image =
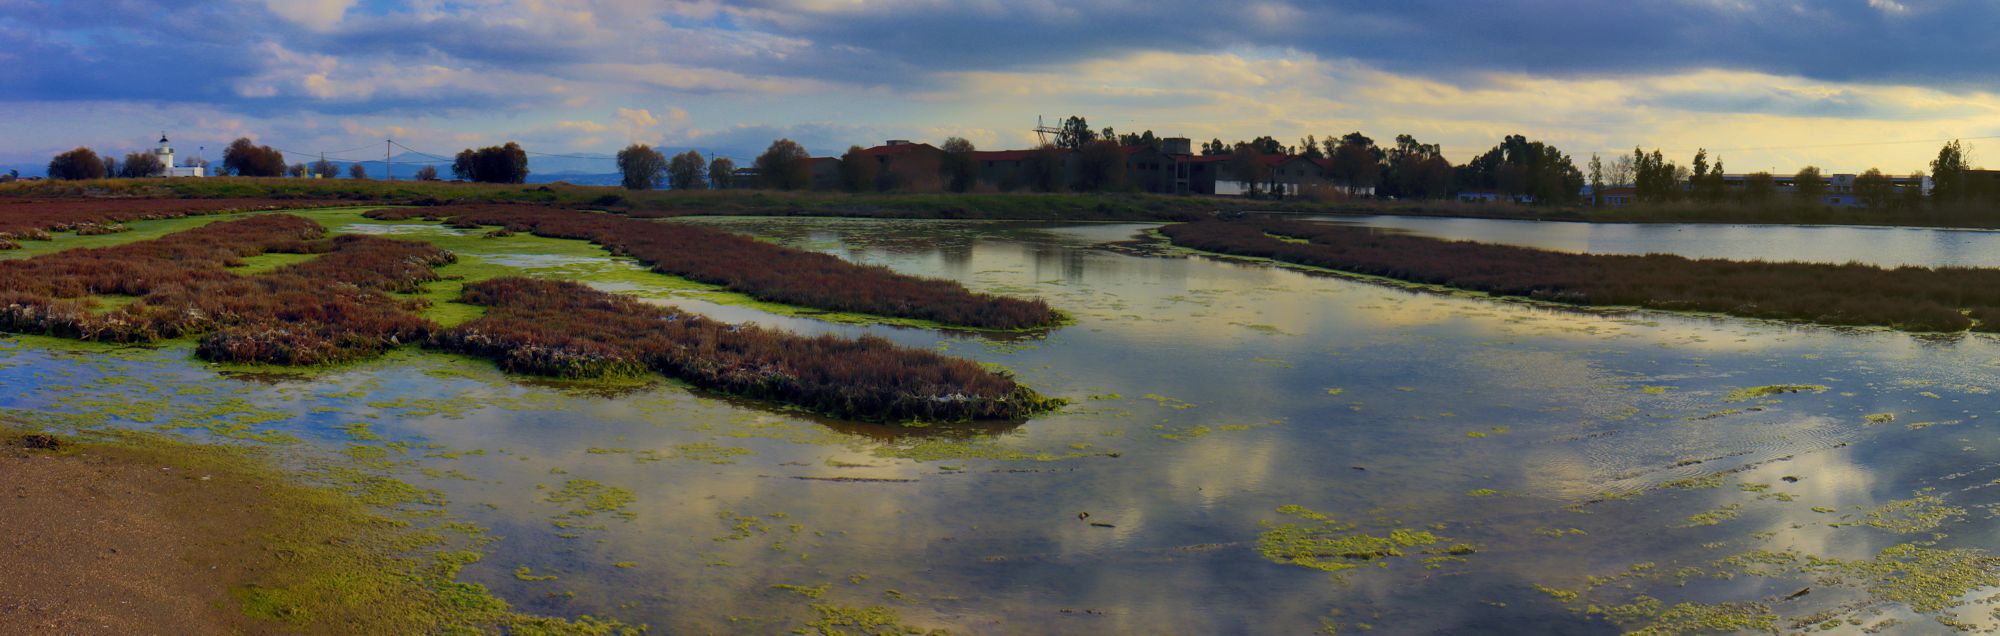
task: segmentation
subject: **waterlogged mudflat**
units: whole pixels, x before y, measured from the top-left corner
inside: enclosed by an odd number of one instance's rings
[[[607,615],[665,633],[764,633],[891,624],[974,633],[1306,633],[1334,624],[1340,631],[1609,633],[1652,626],[1943,632],[1951,622],[1991,629],[2000,568],[1990,549],[2000,476],[2000,341],[1988,336],[1929,337],[1649,313],[1601,314],[1407,291],[1259,265],[1093,249],[1149,226],[712,218],[700,222],[909,273],[958,280],[974,291],[1040,296],[1078,321],[1043,338],[995,337],[768,313],[754,305],[703,301],[673,279],[541,242],[517,255],[463,234],[445,238],[487,255],[442,269],[516,266],[553,276],[570,271],[714,317],[810,332],[869,333],[1009,368],[1027,385],[1074,405],[1014,427],[911,430],[833,422],[706,396],[663,382],[612,387],[524,382],[469,359],[404,350],[371,362],[312,373],[248,373],[194,362],[188,344],[149,349],[86,347],[38,337],[0,340],[0,387],[0,410],[56,425],[160,427],[324,451],[358,466],[350,480],[377,502],[402,506],[417,524],[448,524],[489,555],[463,572],[530,613]]]

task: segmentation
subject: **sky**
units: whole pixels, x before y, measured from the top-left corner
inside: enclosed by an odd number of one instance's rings
[[[1460,163],[1515,133],[1552,143],[1577,159],[1657,148],[1684,165],[1702,147],[1733,172],[1791,172],[1807,164],[1845,173],[1876,167],[1898,174],[1925,169],[1944,139],[1965,139],[1975,165],[2000,166],[2000,3],[1992,0],[1607,0],[1105,0],[0,0],[0,165],[37,173],[53,154],[81,144],[115,155],[147,148],[165,131],[184,155],[246,136],[303,160],[323,151],[338,159],[381,158],[384,138],[437,155],[514,140],[541,157],[608,155],[633,142],[748,159],[778,136],[797,140],[818,156],[898,138],[936,143],[960,135],[984,149],[1029,147],[1037,117],[1085,116],[1094,128],[1230,141],[1270,134],[1287,142],[1360,131],[1383,143],[1409,133]]]

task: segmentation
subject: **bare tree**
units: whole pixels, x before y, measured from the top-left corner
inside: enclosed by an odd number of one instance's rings
[[[438,169],[435,166],[425,165],[416,170],[413,176],[416,180],[423,181],[439,181]]]
[[[368,179],[366,171],[362,164],[358,163],[350,164],[349,175],[350,179],[363,180]]]

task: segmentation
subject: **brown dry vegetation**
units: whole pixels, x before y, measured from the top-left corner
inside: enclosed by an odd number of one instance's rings
[[[306,207],[294,202],[285,202],[269,199],[232,198],[228,199],[118,199],[0,200],[0,249],[19,247],[9,240],[48,240],[50,232],[75,231],[83,235],[112,233],[123,229],[118,223],[138,220],[159,219],[228,212]]]
[[[268,215],[212,224],[157,239],[112,247],[75,249],[26,259],[0,262],[0,329],[99,341],[134,342],[203,335],[197,354],[211,360],[289,364],[314,364],[368,357],[396,344],[422,338],[432,325],[412,314],[387,292],[412,291],[421,283],[438,279],[431,268],[454,260],[449,252],[421,243],[357,236],[324,239],[325,230],[311,220],[289,215]],[[272,252],[320,254],[319,258],[246,277],[226,270],[244,258]],[[96,296],[131,296],[139,299],[110,312],[98,313]]]
[[[501,226],[506,230],[554,238],[590,240],[618,254],[631,256],[661,272],[713,284],[766,301],[836,311],[911,318],[986,329],[1024,329],[1057,325],[1062,317],[1041,300],[1024,300],[971,292],[956,282],[907,276],[879,266],[857,265],[833,256],[766,243],[721,230],[682,224],[645,221],[606,214],[522,206],[452,206],[435,208],[374,210],[366,214],[377,219],[442,218],[461,226]]]
[[[1282,220],[1210,221],[1166,226],[1162,231],[1177,245],[1207,251],[1264,258],[1427,284],[1579,305],[1624,306],[1715,312],[1755,318],[1794,320],[1837,325],[1876,325],[1914,331],[2000,330],[2000,269],[1898,267],[1889,269],[1857,264],[1840,265],[1685,258],[1671,255],[1585,255],[1385,233],[1371,229]],[[1278,237],[1306,240],[1310,243],[1287,242]]]
[[[574,283],[506,277],[467,286],[464,301],[490,308],[483,317],[433,336],[430,346],[496,360],[506,371],[569,378],[588,378],[656,371],[705,388],[748,397],[780,401],[840,417],[880,420],[1018,419],[1060,405],[978,364],[868,336],[853,340],[829,335],[807,337],[745,325],[733,325],[599,291]]]

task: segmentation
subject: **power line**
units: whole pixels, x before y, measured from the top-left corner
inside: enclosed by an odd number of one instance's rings
[[[1920,143],[1931,144],[1941,144],[1953,141],[1971,141],[2000,139],[2000,134],[1991,136],[1963,137],[1948,139],[1914,140],[1858,142],[1780,146],[1732,148],[1707,148],[1707,152],[1754,152],[1871,146],[1916,144]],[[1683,153],[1701,149],[1684,149],[1665,149],[1660,151],[1664,153]],[[1616,154],[1626,152],[1622,150],[1601,150],[1595,152]]]

